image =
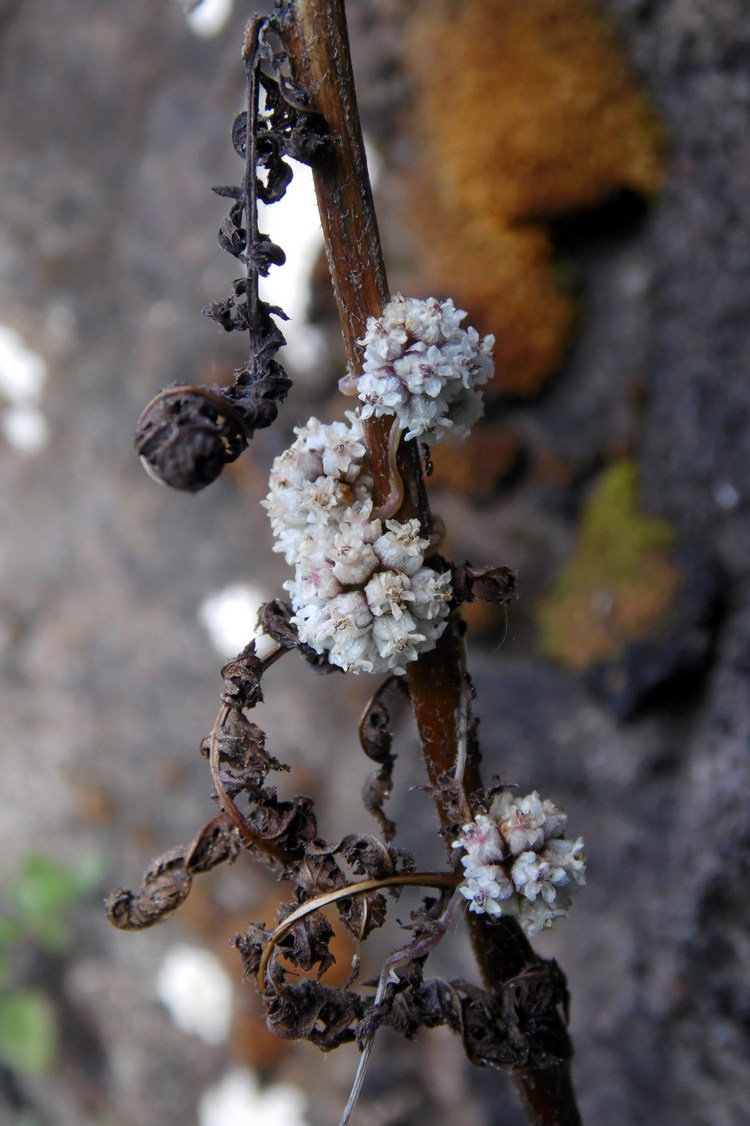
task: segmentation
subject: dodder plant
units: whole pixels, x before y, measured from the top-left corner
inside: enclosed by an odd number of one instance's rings
[[[245,166],[242,184],[214,189],[232,202],[218,242],[245,267],[228,298],[203,310],[227,330],[248,333],[249,357],[229,388],[173,386],[157,395],[140,418],[135,446],[151,474],[170,485],[195,492],[244,450],[255,430],[271,423],[291,384],[276,356],[285,340],[276,322],[286,315],[258,298],[258,278],[284,261],[283,251],[258,230],[257,203],[279,200],[291,179],[290,156],[312,166],[349,364],[341,389],[359,396],[360,409],[325,427],[313,418],[297,431],[297,440],[273,465],[267,506],[279,549],[296,571],[286,584],[292,604],[277,600],[261,608],[260,622],[277,646],[262,660],[252,643],[222,670],[221,709],[201,749],[209,761],[219,811],[185,848],[172,850],[151,865],[138,892],[117,891],[108,899],[108,918],[122,929],[140,929],[160,921],[186,899],[194,876],[247,851],[289,884],[293,893],[274,930],[254,923],[236,940],[245,973],[255,975],[270,1027],[282,1037],[307,1039],[325,1051],[355,1040],[363,1055],[342,1123],[350,1119],[374,1036],[383,1024],[411,1037],[419,1028],[446,1025],[459,1035],[471,1062],[511,1070],[530,1123],[571,1124],[579,1121],[569,1073],[571,1046],[564,1025],[569,995],[559,966],[536,955],[527,939],[567,912],[570,892],[585,879],[582,842],[565,840],[566,815],[548,800],[481,783],[477,726],[471,715],[472,686],[465,667],[461,603],[480,598],[503,604],[516,597],[515,575],[505,567],[451,565],[439,553],[441,534],[425,494],[419,441],[465,434],[482,411],[480,386],[492,375],[492,337],[481,340],[450,301],[417,301],[388,293],[357,113],[342,0],[278,0],[273,16],[251,20],[243,43],[249,104],[233,125],[233,143]],[[294,649],[318,670],[385,675],[362,718],[359,741],[377,768],[365,788],[364,803],[379,823],[382,838],[357,834],[333,844],[321,838],[311,798],[280,801],[268,775],[290,768],[267,754],[263,732],[247,715],[263,698],[262,679],[278,659]],[[419,872],[414,856],[391,843],[397,828],[385,813],[394,760],[388,703],[393,692],[408,695],[417,723],[427,776],[448,853],[445,871]],[[411,913],[409,939],[388,957],[376,985],[354,988],[357,967],[342,988],[325,984],[333,929],[320,909],[332,905],[356,941],[385,923],[388,904],[407,885],[438,890]],[[428,978],[424,965],[462,902],[483,983]]]

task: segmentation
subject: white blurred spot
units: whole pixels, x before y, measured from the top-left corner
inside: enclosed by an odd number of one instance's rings
[[[157,997],[167,1009],[174,1023],[181,1031],[197,1035],[207,1044],[218,1045],[225,1041],[229,1033],[232,1011],[232,984],[218,959],[207,949],[182,944],[170,949],[166,954],[157,972],[155,983]]]
[[[232,13],[233,7],[233,0],[202,0],[188,11],[186,17],[188,25],[195,34],[202,38],[208,38],[217,35],[226,25]]]
[[[27,401],[38,397],[46,379],[47,369],[45,361],[27,347],[18,333],[7,326],[0,324],[0,394],[13,402]]]
[[[323,335],[319,330],[306,322],[312,270],[323,245],[323,240],[311,169],[293,161],[294,176],[282,199],[271,205],[259,205],[259,226],[286,254],[286,263],[280,267],[272,267],[268,277],[260,279],[260,290],[263,300],[281,307],[291,320],[279,324],[287,342],[286,354],[292,367],[303,373],[314,371],[324,355]]]
[[[378,153],[368,140],[365,135],[363,138],[370,182],[373,189],[376,187],[382,170],[382,162]]]
[[[167,330],[173,328],[179,319],[179,312],[176,306],[172,302],[165,300],[158,300],[151,305],[147,314],[149,322],[156,328]]]
[[[48,426],[44,415],[34,407],[24,405],[6,409],[0,418],[0,425],[3,434],[10,445],[19,452],[33,456],[42,450],[48,438]]]
[[[61,300],[50,307],[46,319],[46,328],[48,333],[64,344],[69,344],[75,337],[77,326],[77,319],[73,308]]]
[[[198,1111],[199,1126],[281,1126],[309,1126],[305,1114],[308,1101],[300,1090],[288,1084],[277,1084],[261,1089],[252,1071],[248,1069],[239,1069],[228,1073],[217,1084],[206,1091],[199,1102]]]
[[[19,452],[34,455],[44,446],[48,436],[46,420],[38,408],[38,403],[47,375],[47,366],[43,358],[29,349],[16,331],[5,325],[0,325],[0,395],[9,404],[0,416],[0,427],[8,443]]]
[[[292,160],[294,175],[283,198],[271,205],[259,204],[259,226],[286,254],[284,266],[271,268],[268,278],[260,278],[260,293],[264,300],[283,309],[290,319],[279,324],[288,344],[286,354],[292,367],[302,374],[315,374],[325,357],[324,333],[306,320],[309,303],[313,268],[323,248],[323,239],[311,168]],[[371,181],[374,186],[378,179],[381,163],[377,153],[366,144],[366,153]]]
[[[724,481],[716,484],[713,489],[714,500],[720,508],[730,511],[736,508],[740,501],[741,497],[739,491],[728,481]]]
[[[199,620],[208,632],[213,647],[221,657],[226,658],[240,652],[254,637],[257,641],[257,652],[260,657],[275,647],[275,643],[258,629],[257,621],[259,608],[268,598],[262,591],[248,584],[236,583],[205,597],[198,610]]]

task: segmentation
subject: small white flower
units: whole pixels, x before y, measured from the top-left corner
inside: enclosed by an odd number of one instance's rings
[[[405,611],[397,621],[391,614],[373,618],[372,635],[379,657],[385,662],[385,669],[390,670],[399,675],[405,671],[404,665],[417,658],[422,649],[421,645],[426,639],[425,635],[419,632],[411,616]]]
[[[382,565],[389,570],[401,571],[410,576],[420,570],[424,561],[424,553],[429,541],[419,535],[421,529],[418,521],[414,519],[403,524],[391,519],[386,522],[386,532],[375,540],[373,547]]]
[[[415,602],[415,597],[410,588],[409,578],[405,575],[396,571],[377,571],[368,583],[364,591],[369,607],[375,617],[380,617],[384,614],[388,613],[397,621],[401,618],[407,608],[407,604]]]
[[[557,885],[565,885],[569,883],[569,877],[566,869],[551,863],[544,853],[539,854],[532,851],[525,851],[517,858],[511,870],[511,877],[518,892],[533,902],[539,894],[549,904],[555,902],[557,894]]]
[[[552,801],[545,799],[542,804],[545,817],[544,829],[545,835],[545,839],[549,841],[554,838],[561,837],[565,831],[567,820],[567,814],[556,806]]]
[[[547,903],[544,899],[540,898],[533,902],[525,898],[519,898],[517,917],[519,924],[529,939],[550,928],[556,918],[565,917],[569,914],[567,903],[562,905],[559,895],[553,906]]]
[[[415,609],[420,618],[430,620],[443,618],[447,616],[449,611],[448,603],[452,595],[450,584],[450,573],[446,571],[440,575],[429,568],[422,568],[411,577],[411,589],[414,599]]]
[[[329,443],[322,449],[322,466],[324,474],[348,481],[355,480],[359,473],[361,465],[366,453],[366,446],[359,435],[342,423],[334,423],[328,429],[330,433]]]
[[[335,535],[331,555],[332,571],[336,579],[343,584],[352,586],[366,583],[380,563],[370,543],[366,541],[367,525],[352,524],[344,521]]]
[[[567,882],[571,877],[577,884],[582,885],[586,883],[586,864],[583,852],[583,839],[579,837],[575,842],[559,839],[550,840],[546,844],[543,851],[543,855],[556,877],[555,882],[560,883]],[[567,880],[565,882],[558,873],[563,873]]]
[[[508,912],[504,910],[503,901],[509,899],[513,893],[513,887],[501,868],[487,865],[473,874],[460,886],[459,891],[469,902],[471,911],[498,916]]]
[[[522,798],[515,798],[510,790],[504,790],[494,798],[490,812],[497,822],[511,853],[517,855],[528,849],[535,849],[544,843],[546,815],[542,803],[536,790]]]
[[[336,634],[328,654],[329,661],[333,664],[347,672],[359,673],[364,672],[371,673],[376,671],[373,660],[369,659],[373,656],[373,648],[371,636],[367,631],[355,633]]]
[[[349,591],[337,596],[328,603],[328,610],[333,630],[338,633],[348,633],[355,634],[367,628],[372,620],[372,616],[363,593],[359,591]]]

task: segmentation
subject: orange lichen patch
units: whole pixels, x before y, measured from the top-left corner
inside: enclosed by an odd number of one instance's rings
[[[669,612],[682,581],[680,570],[669,555],[674,533],[668,524],[645,515],[639,508],[635,465],[627,459],[609,468],[600,479],[583,514],[575,554],[558,579],[554,590],[539,606],[540,647],[544,654],[578,671],[617,656],[629,642],[659,633],[669,621]]]
[[[76,787],[76,804],[78,815],[83,825],[91,827],[100,827],[109,825],[113,823],[117,810],[116,802],[112,794],[104,786],[92,781],[86,781]]]
[[[519,436],[507,427],[485,425],[477,428],[463,441],[454,445],[448,441],[432,450],[433,472],[430,478],[430,486],[452,490],[481,499],[489,499],[503,483],[517,468],[522,452]]]
[[[439,293],[450,293],[482,331],[496,332],[499,388],[525,394],[537,390],[561,359],[575,316],[575,304],[560,288],[555,276],[552,247],[542,219],[593,206],[625,188],[652,196],[663,177],[664,134],[658,118],[637,84],[609,26],[590,0],[461,0],[426,0],[414,6],[405,54],[416,84],[415,139],[419,147],[420,172],[409,169],[410,209],[424,256],[420,282]]]

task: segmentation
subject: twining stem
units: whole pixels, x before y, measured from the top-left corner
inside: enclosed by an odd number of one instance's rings
[[[258,122],[259,88],[259,38],[266,19],[256,16],[247,25],[243,50],[243,60],[245,64],[247,84],[245,158],[243,182],[244,210],[246,233],[245,257],[247,290],[246,295],[249,316],[250,350],[251,357],[257,352],[259,343],[258,334],[259,270],[253,255],[259,241],[256,157]]]
[[[446,872],[401,872],[387,877],[366,879],[334,889],[305,902],[287,916],[269,936],[264,948],[256,976],[260,993],[265,989],[265,977],[269,962],[275,948],[300,920],[312,913],[341,900],[392,887],[415,886],[454,890],[460,881],[458,877]]]
[[[325,161],[312,168],[327,253],[351,374],[362,372],[361,339],[369,316],[380,316],[390,297],[370,185],[352,75],[344,0],[279,0],[277,17],[295,82],[308,96],[311,108],[322,115],[332,139]],[[452,818],[441,797],[441,783],[454,776],[457,761],[464,757],[463,786],[471,806],[482,794],[478,750],[467,737],[468,714],[463,641],[460,622],[454,618],[433,649],[409,666],[408,681],[428,777],[435,798],[442,829],[452,828]],[[471,940],[486,989],[494,990],[529,966],[538,966],[540,961],[514,919],[501,919],[490,924],[486,918],[471,914]],[[512,1075],[531,1126],[575,1126],[580,1122],[567,1061],[548,1068],[513,1071]],[[416,442],[400,442],[396,463],[403,482],[403,501],[396,515],[400,520],[417,516],[427,536],[433,531]],[[382,507],[393,493],[389,456],[391,418],[367,419],[366,436],[373,466],[375,504]],[[559,1029],[561,1043],[565,1041],[564,1029]]]

